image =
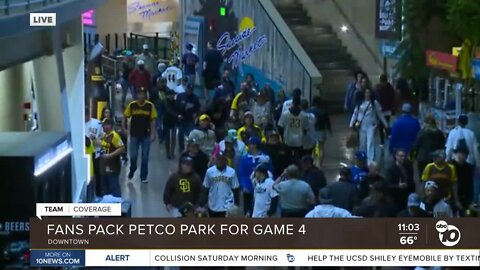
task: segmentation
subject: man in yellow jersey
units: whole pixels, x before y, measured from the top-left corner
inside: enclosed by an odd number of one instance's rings
[[[234,98],[232,102],[230,114],[230,118],[231,117],[235,119],[242,119],[245,111],[251,111],[253,104],[253,98],[254,96],[251,90],[249,85],[246,83],[242,83],[241,86],[241,90]]]
[[[452,202],[459,203],[458,197],[457,184],[457,177],[456,172],[454,166],[446,162],[446,154],[444,150],[437,150],[432,153],[433,162],[428,164],[425,168],[422,175],[422,182],[431,181],[437,183],[439,195],[443,198],[447,198],[452,199]]]
[[[121,169],[121,157],[125,150],[123,142],[119,134],[113,129],[114,125],[114,121],[111,119],[105,119],[102,124],[104,132],[102,139],[97,141],[96,143],[101,146],[102,150],[101,162],[102,184],[102,195],[112,195],[116,197],[121,197],[121,190],[119,182],[119,177]]]
[[[130,170],[128,174],[128,179],[131,180],[134,176],[137,169],[137,161],[140,147],[142,152],[141,161],[140,180],[141,178],[142,183],[147,183],[150,143],[156,140],[156,124],[157,112],[153,103],[147,100],[146,99],[146,89],[140,87],[137,91],[137,99],[129,104],[127,106],[124,113],[124,117],[122,123],[123,128],[127,131],[128,130],[127,123],[130,118],[130,127],[129,131],[130,141],[129,149],[130,153]]]
[[[238,129],[237,134],[238,132],[238,138],[239,140],[244,142],[244,143],[248,142],[249,138],[252,137],[256,137],[260,138],[262,143],[266,143],[266,139],[264,133],[261,128],[257,125],[255,124],[254,119],[253,113],[250,111],[246,111],[244,114],[243,119],[244,125]]]

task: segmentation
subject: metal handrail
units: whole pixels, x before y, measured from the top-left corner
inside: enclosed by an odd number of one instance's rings
[[[309,57],[300,44],[298,44],[299,49],[303,51],[303,53],[306,57],[303,62],[297,54],[298,52],[292,49],[294,58],[300,63],[308,77],[310,81],[310,100],[312,96],[312,91],[315,87],[313,78],[317,77],[321,78],[322,77],[320,73]],[[259,0],[258,2],[273,24],[275,28],[282,38],[286,44],[290,46],[292,42],[292,38],[296,41],[295,37],[286,23],[284,22],[286,26],[286,31],[281,31],[277,25],[277,24],[273,23],[274,21],[271,15],[267,10],[265,6],[263,1]],[[311,74],[312,69],[317,71],[319,75]],[[308,68],[305,64],[310,61],[311,69]],[[286,38],[286,33],[290,34],[291,38]],[[275,8],[274,11],[278,12]],[[279,14],[280,18],[282,16]]]
[[[310,78],[311,81],[312,79],[312,74],[310,74],[310,70],[306,67],[304,62],[300,60],[300,59],[296,53],[294,52],[293,54],[297,60],[302,66]],[[274,22],[273,25],[280,35],[285,42],[285,43],[289,44],[290,43],[288,38],[286,37],[284,32],[279,29],[278,27]],[[258,1],[258,2],[267,15],[271,22],[273,22],[273,18],[272,17],[265,7],[262,1]]]
[[[337,1],[338,0],[332,0],[332,1],[334,5],[353,31],[356,36],[369,53],[372,57],[378,66],[383,69],[383,62],[373,50],[367,43],[366,41],[355,26],[353,22],[342,8]]]
[[[12,8],[16,8],[25,7],[25,12],[30,11],[35,9],[31,9],[31,6],[37,4],[42,4],[42,8],[50,4],[54,4],[62,2],[64,0],[3,0],[3,5],[0,5],[0,14],[2,13],[5,15],[11,15],[11,10]]]

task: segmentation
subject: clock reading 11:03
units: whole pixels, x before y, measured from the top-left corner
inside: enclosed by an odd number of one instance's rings
[[[398,230],[401,232],[418,232],[420,229],[420,225],[417,223],[411,223],[405,224],[401,223],[403,224],[398,224]]]

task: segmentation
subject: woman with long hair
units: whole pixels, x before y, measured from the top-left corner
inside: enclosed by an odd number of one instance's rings
[[[374,98],[371,88],[367,88],[364,92],[362,101],[356,106],[350,121],[350,128],[358,131],[359,133],[360,151],[366,151],[369,165],[375,158],[375,136],[379,126],[379,120],[385,127],[389,126],[382,112],[381,104]]]
[[[111,109],[108,107],[104,107],[102,111],[100,122],[101,120],[102,122],[106,119],[111,119],[115,121],[116,123],[116,119],[114,119],[114,116]]]

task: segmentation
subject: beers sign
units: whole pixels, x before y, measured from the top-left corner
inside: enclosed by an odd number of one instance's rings
[[[233,36],[228,32],[223,33],[219,39],[217,43],[216,47],[222,54],[225,58],[225,55],[233,49],[236,49],[228,56],[227,61],[234,69],[238,67],[251,56],[260,49],[266,44],[268,40],[266,35],[262,35],[257,38],[252,38],[252,37],[256,31],[256,27],[247,27],[242,30],[235,36]],[[242,44],[247,40],[251,41],[246,45]]]

